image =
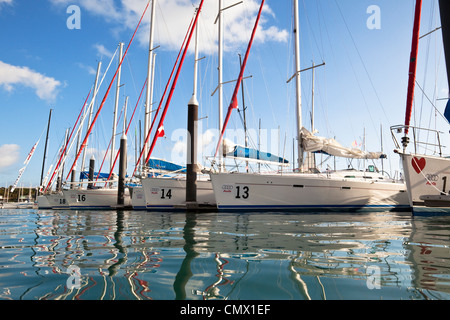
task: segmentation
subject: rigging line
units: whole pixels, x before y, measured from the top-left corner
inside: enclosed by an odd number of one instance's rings
[[[131,116],[128,124],[124,133],[126,135],[127,135],[136,110],[138,106],[143,92],[147,83],[147,77],[146,80],[145,80],[138,99],[134,108],[133,112]],[[111,177],[118,158],[121,151],[120,147],[117,152],[112,166],[108,177],[107,180],[110,180]],[[106,185],[108,183],[105,183],[105,187]]]
[[[431,100],[424,91],[420,85],[417,81],[416,79],[416,83],[419,88],[422,92],[425,97],[430,103],[436,112],[449,123],[449,122],[439,110],[433,103]]]
[[[113,140],[116,139],[116,136],[114,136],[109,139],[109,143],[107,148],[105,151],[103,159],[101,164],[98,170],[98,173],[95,181],[98,181],[102,168],[106,159],[108,155],[109,149],[111,146]],[[121,117],[124,110],[125,105],[123,105],[117,120],[116,122],[116,126],[118,126],[121,121]],[[109,180],[109,179],[110,178],[106,179]],[[95,188],[95,183],[94,186]],[[104,132],[103,130],[102,132]],[[112,150],[111,151],[112,153]]]
[[[319,34],[322,35],[322,25],[319,12],[320,10],[321,12],[320,7],[320,1],[315,1],[316,5],[317,18],[319,27]],[[321,44],[322,52],[324,52],[324,47],[323,38],[321,35],[320,40]],[[323,60],[325,60],[324,57]]]
[[[45,190],[46,192],[55,175],[58,170],[58,174],[61,169],[60,170],[60,165],[61,167],[64,165],[65,157],[63,162],[61,163],[63,159],[64,155],[67,155],[67,146],[69,142],[70,141],[75,129],[77,126],[78,122],[82,116],[87,102],[91,93],[92,89],[91,89],[88,94],[86,98],[82,108],[74,125],[68,138],[65,142],[64,149],[55,168],[51,178]],[[72,140],[75,141],[75,140],[76,139]]]
[[[345,44],[345,42],[342,42],[344,49],[354,76],[359,90],[364,103],[364,105],[366,108],[372,124],[374,127],[374,131],[377,135],[378,137],[378,131],[375,127],[375,126],[370,109],[367,103],[367,101],[362,88],[357,74],[351,59],[349,53]],[[349,117],[350,128],[353,135],[356,135],[356,131],[353,127],[351,119]],[[351,113],[349,109],[349,114]]]
[[[91,125],[89,127],[85,138],[82,144],[81,143],[80,151],[77,155],[75,159],[75,161],[76,161],[79,156],[79,155],[86,145],[87,138],[92,130],[93,126],[93,125],[96,121],[108,95],[110,90],[119,70],[122,65],[123,61],[126,56],[129,49],[137,32],[140,25],[150,3],[150,0],[149,0],[142,15],[136,28],[127,47],[116,71],[111,81],[103,99],[93,120]],[[74,163],[69,172],[69,176],[75,165],[75,162]],[[66,181],[68,178],[67,176]]]
[[[159,137],[164,136],[164,120],[166,115],[179,77],[188,49],[200,15],[203,6],[204,0],[201,0],[198,9],[196,9],[194,20],[192,22],[191,30],[189,31],[189,35],[187,39],[185,38],[186,44],[173,80],[172,85],[168,94],[168,96],[157,128],[149,151],[145,160],[145,163],[149,163],[148,162],[157,140]]]
[[[275,113],[274,114],[274,109],[273,104],[271,99],[271,95],[269,93],[268,85],[266,79],[266,78],[264,75],[264,70],[266,70],[262,67],[262,63],[261,58],[258,54],[258,58],[257,60],[259,64],[260,68],[262,72],[262,77],[263,81],[267,96],[268,102],[268,106],[269,104],[272,114],[272,120],[273,118],[275,123],[279,123],[279,122]]]
[[[226,127],[231,115],[231,111],[238,108],[237,95],[242,79],[245,68],[248,58],[249,53],[251,48],[258,24],[264,4],[264,0],[262,0],[252,33],[250,40],[247,47],[246,53],[244,57],[239,75],[233,94],[227,113],[223,126],[222,131],[220,134],[218,144],[216,148],[215,155],[216,158],[221,144]]]
[[[131,64],[129,60],[129,59],[128,55],[126,58],[132,81],[133,87],[135,91],[136,92],[134,92],[137,96],[138,92],[136,85],[135,79],[133,75],[133,70]]]
[[[133,172],[132,176],[134,176],[138,168],[146,148],[145,147],[149,141],[153,127],[155,123],[160,110],[164,101],[166,93],[169,88],[171,81],[172,83],[172,78],[177,67],[179,59],[181,55],[191,28],[194,21],[195,15],[192,18],[186,34],[173,67],[170,75],[165,87],[164,91],[162,95],[157,109],[152,121],[152,123],[148,131],[144,133],[145,135],[144,143],[139,156],[136,161],[135,168]]]
[[[431,42],[431,38],[429,37],[428,36],[427,43],[425,59],[425,68],[423,76],[423,88],[422,92],[426,91],[425,90],[425,87],[427,83],[427,79],[429,63]],[[419,115],[418,123],[420,124],[422,118],[424,106],[424,98],[425,94],[423,94],[421,98],[420,110]],[[433,17],[434,10],[433,9],[434,5],[434,1],[431,7],[430,14],[431,15],[429,23],[429,29],[431,28]],[[429,101],[428,97],[426,97]],[[418,134],[420,135],[420,131]],[[417,79],[416,82],[417,84]]]
[[[94,100],[94,98],[97,94],[109,69],[114,58],[118,50],[117,48],[116,50],[110,61],[110,62],[97,88],[96,93],[95,91],[92,99],[89,105],[88,110],[90,110],[94,108],[93,104]],[[49,181],[45,190],[46,192],[53,183],[53,179],[55,172],[54,172],[51,179]],[[67,154],[70,153],[71,148],[73,145],[74,139],[69,147]],[[61,169],[58,164],[55,168],[55,170],[61,170]],[[77,131],[76,136],[81,128],[79,125]],[[83,123],[86,118],[85,116],[82,120]],[[63,163],[64,164],[66,158],[64,158]],[[58,160],[61,161],[61,160],[62,159]]]
[[[324,21],[323,24],[324,32],[328,41],[331,52],[331,57],[333,60],[335,65],[337,65],[336,59],[336,55],[334,51],[334,46],[332,44],[329,32],[327,26],[325,17],[323,13],[325,10],[323,9],[320,1],[316,1],[318,7],[318,11],[319,21]],[[325,72],[323,81],[326,83],[323,86],[325,93],[325,100],[326,100],[321,109],[324,114],[325,120],[325,124],[327,136],[331,136],[335,135],[330,125],[328,117],[328,113],[327,84],[327,75]],[[322,40],[322,49],[325,53],[324,45]],[[319,95],[320,99],[323,100],[323,95]],[[320,38],[323,39],[323,37]]]
[[[344,23],[349,34],[353,44],[360,59],[365,71],[377,99],[388,122],[389,123],[390,123],[389,118],[386,113],[383,105],[377,91],[376,90],[372,80],[363,60],[359,50],[347,24],[339,5],[337,1],[338,0],[335,0],[336,5],[344,22]]]
[[[306,13],[307,11],[305,3],[305,0],[302,0],[305,12],[305,15],[310,31],[308,34],[310,35],[312,34],[312,37],[321,57],[322,61],[324,61],[322,52],[320,52],[320,50],[319,46],[317,42],[317,40],[313,31],[312,31],[313,29],[310,21],[309,18],[308,14]],[[313,55],[313,59],[314,59],[314,55],[313,50],[311,50]],[[311,36],[309,38],[311,43]],[[312,45],[311,46],[312,48]]]
[[[438,49],[438,36],[435,32],[434,41],[434,80],[433,101],[437,102],[436,101],[437,91],[438,90],[437,86],[439,75],[439,68],[441,60],[442,54],[441,56],[442,51]],[[429,117],[428,126],[430,129],[432,126],[431,124],[434,119],[434,127],[436,130],[437,123],[437,119],[436,112],[440,112],[435,108],[434,118],[433,113],[430,113]],[[438,7],[435,11],[435,5],[433,2],[431,17],[429,27],[431,30],[433,22],[436,23],[437,18],[434,18],[434,13],[440,9]],[[434,30],[425,35],[427,35],[441,28],[440,26]],[[432,39],[429,39],[428,46],[431,47],[430,43]],[[437,13],[437,17],[440,17],[438,11]],[[428,132],[427,141],[430,133]],[[422,99],[423,101],[423,96]]]
[[[367,110],[372,125],[374,129],[375,134],[378,138],[379,133],[377,127],[376,129],[374,121],[372,115],[372,114],[368,105],[367,100],[364,94],[364,92],[361,86],[361,82],[360,82],[357,74],[351,59],[346,45],[344,41],[342,41],[342,44],[345,50],[348,59],[359,90],[365,106]],[[351,131],[352,131],[354,135],[356,134],[351,122],[350,120]],[[350,33],[350,32],[347,27],[348,32]]]

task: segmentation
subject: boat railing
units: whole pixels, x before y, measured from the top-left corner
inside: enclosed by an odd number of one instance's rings
[[[390,126],[392,136],[396,149],[405,151],[410,142],[410,135],[412,138],[412,142],[414,150],[414,153],[419,153],[419,147],[423,147],[426,151],[431,150],[428,148],[434,148],[433,154],[437,153],[442,157],[442,149],[446,147],[441,144],[440,134],[444,133],[433,129],[410,126],[400,125]],[[420,133],[423,132],[426,134],[427,140],[422,140],[423,135]],[[406,134],[406,128],[410,128],[408,134]],[[427,142],[431,140],[436,142],[435,143]],[[430,137],[430,134],[435,137]],[[400,140],[397,138],[401,136]]]

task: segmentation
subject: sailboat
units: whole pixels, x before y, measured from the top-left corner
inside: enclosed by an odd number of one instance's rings
[[[164,132],[163,123],[164,117],[171,98],[169,94],[155,137],[149,150],[142,149],[147,152],[147,156],[145,160],[146,166],[146,176],[141,179],[142,186],[142,190],[137,189],[137,196],[142,197],[141,192],[144,192],[145,206],[147,210],[186,209],[186,168],[165,160],[152,158],[150,156],[156,140]],[[215,206],[215,199],[211,183],[208,175],[203,175],[204,179],[201,178],[202,175],[198,171],[197,190],[197,203],[201,206],[206,207]],[[185,39],[186,45],[175,75],[170,92],[174,90],[181,67],[187,50],[194,31],[198,34],[198,29],[196,26],[203,3],[201,0],[194,19]],[[196,69],[198,61],[198,48],[196,43],[195,58],[194,85],[193,95],[190,101],[196,101]],[[152,127],[150,127],[145,144],[147,143],[148,137]],[[169,80],[169,82],[175,70],[175,65]],[[177,64],[178,58],[175,64]]]
[[[110,182],[111,184],[115,181],[110,181],[107,186],[99,188],[89,184],[88,187],[73,188],[64,190],[63,192],[68,204],[71,209],[108,209],[117,207],[117,186],[110,187]],[[119,64],[117,73],[116,88],[115,111],[114,109],[113,129],[111,141],[111,169],[113,164],[113,158],[115,154],[115,143],[117,123],[118,100],[120,87],[121,63],[123,59],[123,43],[119,43]],[[126,205],[130,205],[131,202],[128,189],[126,192]],[[94,183],[90,180],[90,184]],[[99,176],[100,172],[96,174]]]
[[[153,91],[155,71],[155,64],[156,54],[153,52],[156,48],[153,47],[154,38],[155,20],[155,16],[156,0],[152,0],[150,15],[149,42],[148,67],[147,70],[147,80],[145,108],[144,121],[144,132],[148,132],[149,128],[152,112],[151,108],[153,96]],[[146,208],[145,194],[142,185],[140,177],[139,177],[136,184],[131,187],[130,188],[131,203],[134,210],[145,210]],[[142,166],[139,164],[136,165],[139,167],[139,172],[142,173]],[[146,144],[144,150],[148,150],[147,145]]]
[[[396,145],[395,152],[399,154],[402,162],[409,200],[411,206],[414,214],[439,213],[450,213],[450,181],[446,181],[450,176],[450,158],[443,156],[440,136],[441,132],[432,129],[410,126],[410,121],[413,103],[418,53],[422,0],[417,0],[416,4],[412,43],[406,113],[405,118],[405,124],[391,127],[392,134]],[[439,3],[444,47],[447,69],[448,84],[450,82],[450,26],[448,19],[450,12],[450,3],[445,0],[440,0]],[[421,132],[429,136],[433,136],[437,142],[432,144],[426,141],[420,140],[418,138]],[[437,154],[427,154],[418,152],[419,146],[425,146],[429,149],[437,149]],[[444,115],[449,120],[448,113],[450,110],[450,103],[448,103]],[[397,132],[403,135],[399,142],[395,135]],[[407,149],[408,145],[413,149],[410,153]],[[410,134],[413,138],[410,142]]]
[[[409,207],[405,184],[386,178],[378,172],[362,172],[354,170],[346,170],[342,171],[328,171],[323,173],[283,172],[274,174],[270,173],[212,172],[210,174],[218,209],[223,210],[322,210],[359,210],[368,209],[372,210],[403,209],[408,209]],[[317,137],[308,132],[302,125],[301,118],[299,38],[299,32],[295,31],[295,69],[297,108],[297,126],[299,163],[297,168],[303,168],[303,151],[319,152],[363,159],[382,156],[378,153],[371,153],[355,154],[352,149],[345,148],[332,139],[328,139]],[[299,30],[298,0],[294,0],[294,14],[295,30]],[[227,118],[234,107],[232,102],[228,111]]]
[[[91,188],[76,188],[63,190],[64,195],[71,209],[107,209],[131,207],[131,200],[129,188],[125,186],[122,191],[117,187],[112,185],[116,180],[106,181],[106,186],[100,188],[93,185],[94,181],[90,181]],[[116,153],[115,146],[118,104],[119,96],[121,68],[124,60],[150,3],[150,0],[146,6],[124,53],[123,50],[123,43],[119,43],[119,64],[100,105],[92,122],[87,130],[85,137],[78,151],[71,169],[71,172],[76,165],[77,160],[81,153],[85,148],[90,134],[102,108],[114,82],[117,76],[116,87],[115,109],[114,113],[111,149],[111,171],[109,176],[112,176],[112,172],[114,167]],[[124,128],[123,137],[126,141],[125,122],[126,118],[124,115]],[[123,193],[123,203],[119,203],[119,194]],[[126,102],[125,103],[126,110]]]
[[[142,179],[142,183],[145,194],[146,206],[147,210],[180,209],[185,209],[189,206],[192,206],[190,199],[187,199],[188,190],[188,176],[177,176],[169,178],[161,176],[153,176]],[[216,200],[208,170],[204,170],[196,163],[191,162],[194,173],[191,175],[196,175],[195,182],[195,209],[216,209]],[[222,98],[222,70],[223,30],[222,17],[223,13],[222,0],[219,0],[219,12],[217,18],[219,25],[219,50],[219,65],[218,69],[219,75],[219,82],[218,86],[219,94],[219,122],[221,122]],[[252,43],[264,3],[262,0],[258,15],[256,19],[255,24],[250,42]],[[193,95],[188,105],[196,104],[196,71],[194,73],[194,86]],[[197,142],[193,142],[193,148],[191,145],[191,153],[196,155],[195,147]],[[195,57],[195,70],[196,70],[198,53],[196,44]],[[251,45],[250,43],[247,50],[247,57]],[[219,123],[219,129],[221,129],[221,123]],[[192,159],[196,157],[191,155]],[[241,82],[238,78],[237,82]],[[188,162],[192,160],[188,158]],[[240,69],[244,70],[245,67]]]
[[[66,134],[63,145],[58,151],[57,162],[50,166],[44,180],[43,176],[46,156],[44,152],[44,155],[40,186],[40,194],[37,199],[38,203],[38,208],[43,209],[70,209],[68,202],[63,192],[62,179],[64,166],[68,155],[74,144],[75,140],[72,136],[77,136],[77,150],[84,123],[89,113],[89,125],[91,122],[95,101],[99,88],[105,77],[114,58],[115,54],[114,54],[108,67],[100,83],[98,80],[101,67],[101,61],[98,64],[94,87],[94,92],[90,103],[87,104],[89,98],[92,90],[88,94],[70,134]],[[74,188],[77,183],[74,183],[75,177],[75,171],[73,167],[71,171],[72,177],[71,188]],[[82,159],[81,168],[84,167],[86,153],[84,153]],[[56,177],[56,190],[52,191],[52,186],[55,181],[55,175]],[[48,128],[47,130],[47,141],[48,139]],[[49,125],[50,123],[50,117],[49,115]]]

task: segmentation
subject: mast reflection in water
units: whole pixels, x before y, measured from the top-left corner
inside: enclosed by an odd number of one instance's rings
[[[0,299],[25,300],[49,299],[94,300],[131,299],[175,300],[250,299],[254,300],[299,299],[450,299],[450,257],[449,253],[450,217],[413,217],[408,213],[387,212],[306,214],[286,213],[209,213],[195,214],[131,211],[90,211],[2,209],[0,213]]]

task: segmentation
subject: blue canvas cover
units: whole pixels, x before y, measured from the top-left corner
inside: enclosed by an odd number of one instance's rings
[[[89,172],[87,171],[85,171],[80,173],[80,180],[88,179]],[[100,173],[99,177],[97,178],[102,179],[108,179],[109,175],[109,173]],[[94,178],[95,180],[99,172],[94,172]]]
[[[450,100],[447,101],[449,102],[447,102],[444,114],[444,116],[450,124]]]
[[[150,159],[148,162],[148,166],[150,169],[154,169],[168,171],[186,172],[186,168],[182,166],[165,160],[157,159]]]
[[[289,161],[283,158],[273,154],[265,152],[262,152],[256,149],[251,148],[247,148],[240,146],[236,145],[231,152],[228,152],[227,155],[230,156],[241,158],[260,160],[265,161],[278,163],[283,164],[287,164],[290,162]]]

